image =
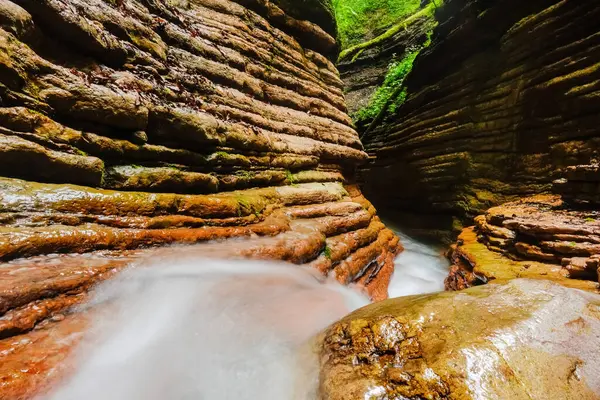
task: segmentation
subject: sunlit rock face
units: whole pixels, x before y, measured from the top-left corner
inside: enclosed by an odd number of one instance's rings
[[[380,399],[399,398],[422,399],[596,399],[600,394],[599,353],[600,295],[567,288],[549,281],[518,279],[504,285],[487,285],[460,292],[452,292],[392,299],[365,307],[351,314],[329,328],[323,340],[321,359],[321,394],[324,399]]]
[[[428,10],[418,9],[414,13],[406,15],[403,19],[397,20],[379,35],[372,34],[364,38],[363,42],[342,51],[337,64],[342,79],[344,83],[344,90],[350,115],[354,117],[360,132],[365,132],[373,121],[372,117],[359,117],[360,110],[369,106],[378,89],[385,84],[385,80],[393,63],[402,61],[411,53],[421,48],[427,40],[428,32],[432,30],[436,24],[432,14]]]
[[[481,213],[490,207],[522,196],[548,191],[559,170],[567,165],[586,164],[598,154],[600,103],[597,66],[600,59],[597,22],[600,16],[600,7],[594,2],[504,0],[492,2],[485,1],[449,0],[435,13],[439,24],[434,31],[432,45],[419,55],[406,82],[408,97],[397,113],[372,131],[365,141],[365,148],[373,160],[364,169],[365,191],[379,208],[390,208],[408,214],[425,216],[415,218],[415,225],[430,235],[436,229],[460,231],[460,223]]]
[[[475,219],[475,226],[463,229],[452,252],[452,269],[446,281],[446,289],[457,290],[499,279],[512,279],[522,277],[552,280],[567,286],[598,292],[600,267],[600,224],[598,220],[597,183],[600,179],[599,165],[580,165],[567,168],[562,178],[556,181],[553,188],[556,194],[532,196],[491,208]]]
[[[272,254],[276,258],[303,264],[318,259],[324,273],[338,266],[360,247],[371,248],[359,263],[339,268],[340,280],[349,283],[366,276],[376,278],[380,270],[392,271],[386,255],[395,253],[397,240],[375,217],[374,209],[351,183],[355,167],[368,158],[346,112],[339,73],[329,59],[336,53],[335,26],[329,2],[311,1],[301,7],[290,2],[207,0],[190,2],[120,1],[4,1],[0,3],[1,96],[0,123],[0,219],[3,231],[0,240],[0,261],[51,253],[123,250],[169,243],[189,243],[220,238],[274,235],[292,231],[303,245],[295,248],[295,254]],[[329,251],[327,239],[332,247],[351,231],[357,240],[342,251]],[[383,277],[378,288],[381,297],[387,281]]]
[[[336,55],[335,24],[328,1],[304,1],[305,8],[291,1],[230,0],[161,1],[137,0],[0,0],[0,262],[0,365],[0,398],[26,398],[62,358],[82,321],[69,317],[69,309],[85,299],[89,288],[142,258],[153,256],[149,247],[171,244],[189,244],[228,239],[229,243],[209,252],[212,257],[275,259],[312,266],[323,275],[331,273],[342,284],[356,284],[375,299],[385,299],[394,256],[399,249],[398,238],[379,221],[372,206],[353,183],[354,169],[368,158],[348,116],[338,73],[331,60]]]

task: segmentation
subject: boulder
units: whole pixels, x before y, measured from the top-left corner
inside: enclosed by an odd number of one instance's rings
[[[597,399],[600,395],[600,368],[597,360],[600,355],[600,339],[597,334],[600,329],[600,295],[567,288],[549,281],[518,279],[504,284],[486,285],[459,292],[449,292],[392,299],[365,307],[351,314],[329,328],[324,334],[321,350],[321,398],[330,400],[351,399],[558,399]]]

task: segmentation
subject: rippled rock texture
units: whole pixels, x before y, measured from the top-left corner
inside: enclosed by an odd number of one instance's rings
[[[449,0],[435,13],[440,25],[434,31],[432,45],[420,54],[406,82],[408,97],[397,113],[375,129],[365,139],[365,146],[372,160],[364,170],[365,192],[380,209],[391,208],[422,217],[414,218],[421,228],[453,229],[458,233],[462,222],[484,212],[489,207],[524,196],[548,191],[559,170],[570,165],[585,164],[597,155],[599,147],[600,89],[598,78],[600,51],[598,24],[600,9],[597,2],[503,0],[492,2],[480,0]]]
[[[81,302],[94,284],[110,277],[123,268],[155,254],[148,247],[170,244],[188,244],[227,239],[226,244],[197,251],[202,255],[275,259],[310,265],[346,284],[358,283],[375,299],[385,298],[399,239],[376,218],[375,210],[352,182],[354,170],[367,156],[347,114],[339,74],[330,60],[336,57],[335,24],[329,3],[318,0],[304,2],[249,0],[156,1],[152,0],[0,0],[0,262],[0,398],[27,398],[47,379],[81,330],[83,319],[69,314],[72,306]]]
[[[557,195],[538,195],[492,208],[482,215],[475,218],[476,225],[463,230],[453,250],[452,260],[454,264],[445,285],[448,289],[455,290],[495,280],[513,279],[523,277],[552,280],[567,286],[598,292],[598,261],[600,257],[600,223],[597,210],[573,209]]]
[[[324,337],[321,355],[321,392],[324,399],[490,399],[597,399],[600,395],[600,373],[597,360],[599,355],[600,295],[567,288],[549,281],[518,279],[504,285],[488,285],[461,292],[452,292],[392,299],[360,309],[329,328]]]

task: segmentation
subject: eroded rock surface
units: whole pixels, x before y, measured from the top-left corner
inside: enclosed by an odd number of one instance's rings
[[[323,340],[321,359],[321,394],[323,399],[388,399],[393,398],[428,399],[597,399],[600,395],[600,372],[597,360],[599,355],[600,295],[563,287],[553,282],[519,279],[504,285],[489,285],[458,292],[452,292],[392,299],[365,307],[351,314],[327,330]]]
[[[446,281],[446,288],[456,290],[497,279],[503,280],[524,277],[554,280],[564,285],[594,291],[598,291],[598,260],[600,256],[598,211],[587,209],[573,209],[557,195],[539,195],[491,208],[483,215],[475,218],[476,225],[463,230],[453,250],[452,259],[454,264]]]
[[[378,220],[374,209],[353,183],[354,169],[368,158],[347,114],[340,77],[331,60],[336,56],[335,26],[329,1],[309,0],[303,2],[250,0],[155,1],[151,0],[0,0],[0,263],[0,397],[10,399],[29,398],[48,381],[85,324],[72,310],[96,283],[141,260],[154,255],[152,247],[176,244],[193,244],[227,240],[224,244],[199,250],[199,255],[276,259],[313,266],[324,274],[333,274],[341,283],[361,285],[375,300],[385,298],[395,255],[400,248],[397,237]]]
[[[372,161],[364,168],[365,192],[380,209],[389,208],[416,215],[415,224],[424,233],[435,233],[435,229],[461,231],[461,224],[482,213],[488,208],[520,197],[549,191],[553,180],[560,177],[558,171],[567,166],[587,163],[597,155],[599,147],[598,134],[600,107],[598,68],[600,60],[598,23],[600,8],[596,2],[502,0],[493,2],[474,0],[449,0],[435,13],[440,25],[434,30],[433,44],[420,54],[406,82],[408,97],[395,116],[374,130],[364,141]]]

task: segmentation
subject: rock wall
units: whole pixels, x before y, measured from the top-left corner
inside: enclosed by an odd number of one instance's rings
[[[427,40],[427,33],[433,29],[436,23],[431,13],[419,9],[414,13],[390,26],[380,35],[343,51],[337,65],[344,83],[344,91],[348,106],[349,113],[353,115],[360,110],[368,106],[378,88],[383,84],[391,64],[405,58],[407,54],[420,48]],[[359,121],[361,130],[367,129],[369,121]]]
[[[598,219],[598,204],[595,200],[600,173],[599,165],[569,166],[564,172],[564,177],[554,182],[554,191],[565,194],[538,195],[521,199],[494,207],[475,218],[475,226],[463,229],[452,252],[453,267],[446,281],[447,289],[456,290],[493,281],[525,277],[556,281],[565,286],[596,292],[600,289],[600,223]]]
[[[340,76],[330,60],[336,56],[335,27],[327,1],[305,1],[302,8],[296,2],[256,0],[177,0],[0,0],[0,262],[0,398],[26,398],[46,384],[86,324],[70,308],[85,299],[89,288],[131,264],[144,259],[191,252],[195,255],[279,259],[312,266],[324,274],[333,274],[341,283],[358,283],[375,299],[385,298],[399,239],[378,220],[374,209],[353,183],[354,168],[368,158],[346,112]],[[173,250],[153,250],[148,248],[168,244],[189,244],[236,238],[240,240]]]
[[[586,164],[597,155],[600,143],[598,139],[600,116],[600,34],[597,23],[600,13],[597,2],[504,0],[493,2],[478,0],[449,0],[435,15],[440,24],[434,32],[432,45],[417,57],[413,70],[406,80],[408,98],[398,112],[364,138],[371,161],[362,171],[366,194],[381,208],[395,209],[405,222],[414,221],[426,233],[460,230],[462,222],[469,220],[491,206],[526,195],[548,191],[559,170],[569,165]]]

